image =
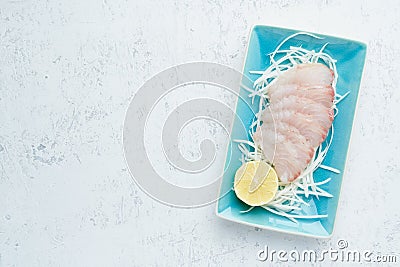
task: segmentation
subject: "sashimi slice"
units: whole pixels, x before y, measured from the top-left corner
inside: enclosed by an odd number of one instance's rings
[[[273,164],[281,182],[292,182],[298,177],[311,161],[316,149],[326,137],[328,132],[331,127],[334,115],[333,110],[334,91],[332,85],[334,77],[333,73],[329,68],[322,64],[318,63],[306,63],[297,65],[285,72],[275,79],[268,89],[267,94],[269,101],[269,108],[264,110],[261,119],[263,122],[261,126],[257,128],[253,138],[255,143],[261,147],[267,161]]]

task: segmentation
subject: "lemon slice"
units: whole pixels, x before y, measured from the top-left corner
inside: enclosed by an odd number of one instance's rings
[[[237,171],[235,175],[234,190],[238,198],[247,204],[251,206],[259,206],[264,205],[271,201],[274,197],[278,189],[278,177],[274,169],[264,161],[249,161],[251,162],[244,163]]]

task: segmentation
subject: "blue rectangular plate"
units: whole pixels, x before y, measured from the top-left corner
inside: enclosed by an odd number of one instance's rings
[[[278,216],[258,207],[247,213],[239,213],[250,208],[238,199],[232,189],[235,172],[241,165],[240,159],[241,153],[236,144],[232,140],[238,139],[249,140],[249,134],[242,130],[244,124],[248,130],[254,117],[254,111],[257,111],[256,101],[252,104],[247,92],[241,87],[239,99],[236,106],[236,117],[233,124],[231,135],[231,141],[228,148],[224,171],[216,213],[220,217],[231,221],[265,229],[301,235],[324,238],[331,237],[333,230],[342,180],[357,101],[359,89],[366,53],[366,45],[359,42],[315,33],[323,39],[318,39],[305,35],[298,35],[286,42],[282,49],[292,46],[299,46],[311,50],[319,50],[324,44],[329,43],[324,51],[337,60],[338,81],[337,86],[337,92],[342,95],[350,90],[349,95],[338,104],[339,112],[333,123],[335,132],[332,144],[323,164],[339,169],[341,173],[337,174],[321,169],[317,170],[314,174],[315,181],[322,181],[331,176],[331,181],[321,188],[332,194],[333,198],[309,198],[310,207],[304,207],[303,213],[307,215],[316,214],[328,214],[328,218],[318,219],[299,219],[297,224],[285,218]],[[268,54],[274,51],[278,45],[287,37],[300,31],[266,26],[256,26],[251,30],[243,73],[253,82],[260,76],[248,74],[252,70],[265,70],[270,64]]]

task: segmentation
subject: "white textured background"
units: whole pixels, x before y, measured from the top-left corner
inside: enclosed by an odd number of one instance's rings
[[[353,249],[368,249],[388,254],[400,251],[399,183],[400,179],[400,74],[399,21],[400,7],[399,1],[208,1],[201,2],[165,1],[76,0],[62,1],[0,0],[0,266],[192,266],[222,265],[269,266],[256,260],[256,252],[266,244],[275,249],[328,249],[340,238],[345,238]],[[198,209],[176,209],[159,204],[140,191],[131,179],[123,158],[121,136],[125,111],[131,98],[140,85],[156,73],[170,66],[189,61],[204,60],[226,64],[240,70],[243,64],[248,32],[254,23],[287,27],[342,36],[363,41],[368,44],[368,53],[339,207],[334,236],[328,241],[263,231],[221,220],[214,215],[214,205]]]

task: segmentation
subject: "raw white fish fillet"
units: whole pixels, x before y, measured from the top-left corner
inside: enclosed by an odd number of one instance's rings
[[[310,162],[316,149],[326,137],[331,126],[334,115],[333,111],[334,91],[332,84],[334,78],[334,74],[329,68],[322,64],[318,63],[305,63],[297,65],[283,73],[277,78],[273,82],[268,89],[267,93],[269,100],[269,107],[264,110],[261,119],[263,123],[257,128],[253,138],[255,143],[261,147],[267,160],[274,165],[276,171],[279,177],[282,182],[292,182],[298,177]]]

